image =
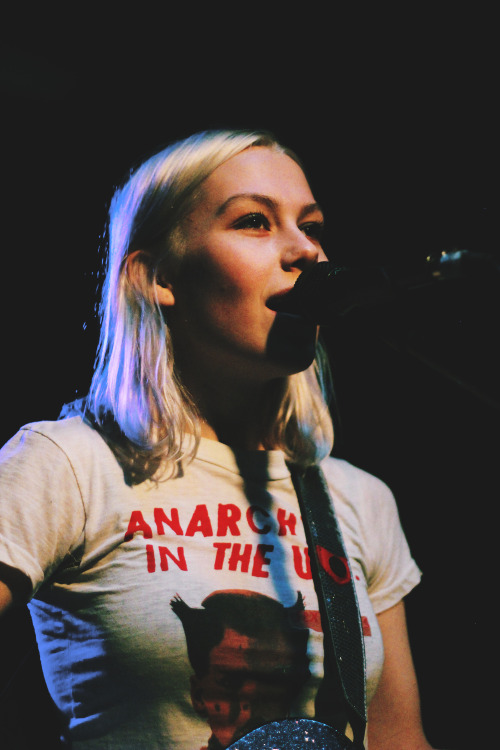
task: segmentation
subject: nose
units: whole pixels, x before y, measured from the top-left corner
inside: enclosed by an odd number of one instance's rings
[[[328,260],[319,242],[316,238],[308,236],[303,230],[296,226],[288,230],[283,238],[282,257],[282,263],[284,270],[290,270],[295,268],[301,271],[318,262]]]

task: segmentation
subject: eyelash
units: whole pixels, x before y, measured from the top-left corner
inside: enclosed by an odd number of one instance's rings
[[[259,212],[254,212],[243,217],[234,224],[237,229],[258,229],[263,227],[264,229],[269,230],[270,228],[270,224],[266,216]],[[317,221],[302,224],[300,228],[308,237],[317,241],[320,241],[323,233],[324,226],[323,222]]]
[[[307,236],[317,241],[321,241],[323,233],[324,227],[323,222],[310,222],[301,226],[302,231],[304,231]]]
[[[270,228],[269,222],[264,214],[257,212],[253,212],[255,213],[248,214],[244,216],[235,223],[235,227],[239,229],[257,229],[263,226],[266,230]]]

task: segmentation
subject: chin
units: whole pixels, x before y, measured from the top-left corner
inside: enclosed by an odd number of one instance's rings
[[[318,329],[316,325],[299,316],[284,314],[277,314],[274,324],[269,334],[266,353],[270,360],[280,366],[284,374],[291,375],[304,371],[311,365],[315,358]]]

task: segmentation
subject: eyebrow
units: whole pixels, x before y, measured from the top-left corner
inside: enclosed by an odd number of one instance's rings
[[[255,193],[239,193],[231,196],[219,206],[215,215],[220,216],[225,213],[225,212],[233,202],[239,199],[249,199],[261,204],[274,211],[278,209],[279,205],[274,199],[266,195]],[[314,202],[302,207],[299,213],[298,221],[301,220],[313,212],[318,211],[323,215],[323,211],[318,203]]]

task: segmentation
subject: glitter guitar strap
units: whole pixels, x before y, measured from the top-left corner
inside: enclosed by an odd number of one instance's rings
[[[342,729],[349,723],[352,729],[355,750],[362,750],[367,719],[366,714],[365,657],[360,613],[351,570],[325,478],[319,465],[302,469],[289,464],[290,472],[301,510],[309,551],[312,575],[318,597],[325,645],[325,700],[320,695],[316,708],[316,716],[318,720]],[[332,713],[330,709],[332,689],[337,696],[337,709]]]
[[[347,556],[324,475],[317,465],[304,470],[290,464],[289,469],[300,506],[309,552],[312,576],[318,598],[324,639],[324,676],[315,701],[315,719],[293,718],[268,722],[235,741],[226,750],[303,750],[307,747],[313,747],[317,750],[364,750],[364,736],[366,727],[365,660],[361,622],[355,589]],[[346,736],[345,731],[348,723],[352,729],[353,742]]]

